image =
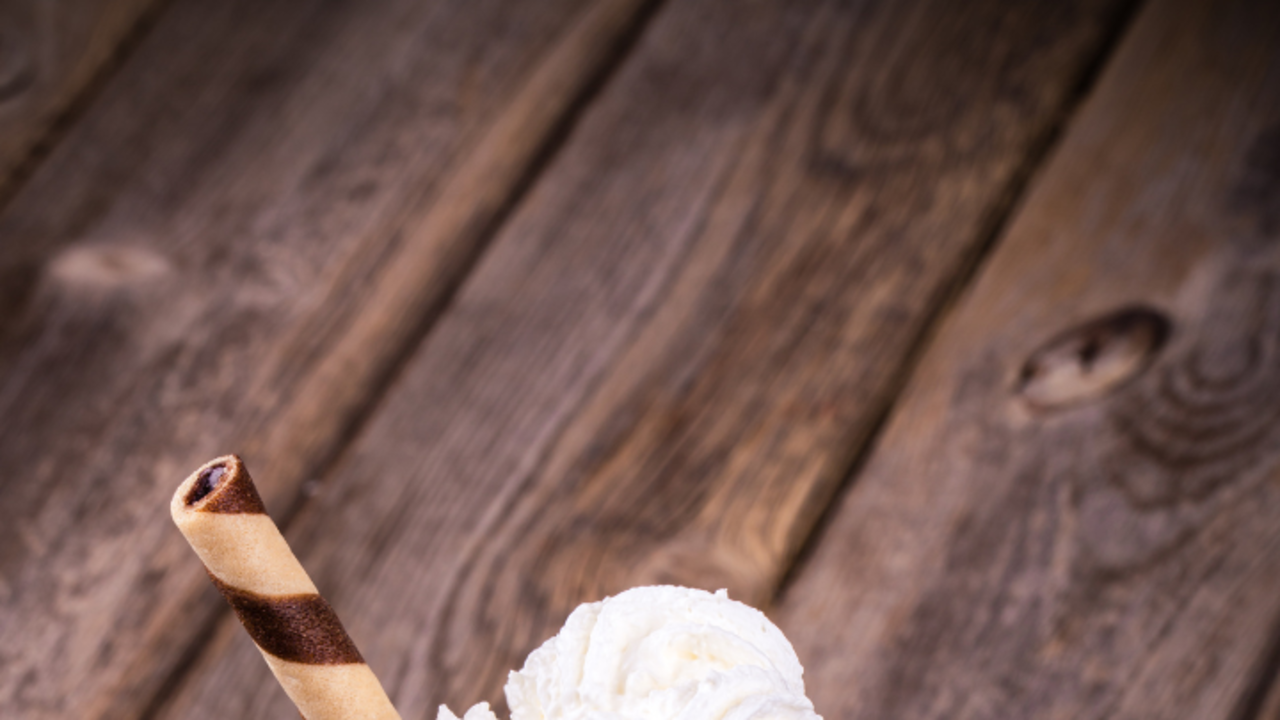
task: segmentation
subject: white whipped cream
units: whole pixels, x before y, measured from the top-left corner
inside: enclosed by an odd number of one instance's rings
[[[510,674],[505,690],[513,720],[821,720],[805,695],[800,662],[786,637],[761,612],[728,598],[725,590],[715,593],[673,586],[638,587],[599,602],[581,605],[570,615],[560,632],[529,655],[522,670]],[[468,711],[462,720],[497,720],[487,703],[480,703]],[[459,720],[448,708],[441,706],[437,720]]]

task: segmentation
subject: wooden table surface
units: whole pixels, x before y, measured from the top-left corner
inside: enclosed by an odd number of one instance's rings
[[[652,582],[720,589],[767,610],[796,645],[817,710],[828,719],[1170,718],[1280,720],[1280,3],[1263,0],[536,0],[224,0],[11,0],[0,9],[0,718],[287,718],[296,714],[167,516],[172,489],[203,460],[232,451],[244,457],[272,514],[406,718],[434,718],[436,705],[500,700],[505,673],[558,628],[575,604]]]

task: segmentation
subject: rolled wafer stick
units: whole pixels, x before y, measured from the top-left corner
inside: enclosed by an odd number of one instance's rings
[[[171,502],[172,518],[204,564],[215,585],[231,605],[274,674],[306,720],[399,720],[399,715],[327,602],[322,598],[269,516],[243,463],[237,456],[223,456],[203,465],[180,485]]]

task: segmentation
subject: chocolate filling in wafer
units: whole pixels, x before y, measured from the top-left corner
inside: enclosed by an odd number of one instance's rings
[[[335,613],[323,598],[314,594],[279,596],[265,596],[230,586],[209,575],[214,583],[233,608],[248,633],[260,648],[279,658],[300,663],[329,665],[359,663],[365,662],[354,643],[346,633]]]
[[[201,472],[186,498],[186,505],[194,505],[214,490],[226,472],[226,466],[220,465],[208,468]]]
[[[204,501],[201,511],[217,513],[257,513],[266,514],[266,509],[247,472],[237,459],[210,466],[200,472],[184,499],[186,506],[191,507]]]

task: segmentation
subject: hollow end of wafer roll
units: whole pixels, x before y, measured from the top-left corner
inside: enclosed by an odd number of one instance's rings
[[[205,463],[179,485],[172,499],[170,509],[174,521],[215,581],[233,587],[268,595],[283,595],[317,593],[316,589],[270,517],[242,461],[233,454]]]
[[[181,514],[194,511],[220,513],[252,513],[266,514],[266,509],[240,458],[234,455],[227,455],[208,462],[191,474],[178,488],[171,503],[171,511],[176,521]]]

